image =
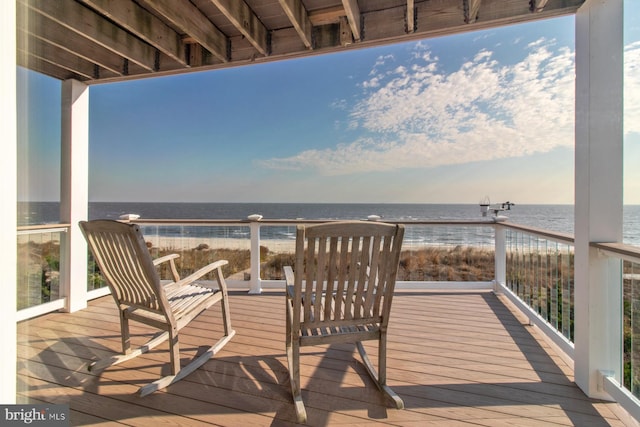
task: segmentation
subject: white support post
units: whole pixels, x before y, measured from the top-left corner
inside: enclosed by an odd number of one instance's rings
[[[0,271],[2,271],[3,293],[0,303],[0,340],[3,344],[3,349],[0,353],[0,377],[4,379],[0,388],[0,404],[16,404],[17,346],[16,342],[17,258],[16,250],[17,244],[16,230],[17,216],[16,212],[17,200],[17,128],[16,59],[16,1],[1,1],[0,6],[0,38],[4,40],[0,58],[0,112],[0,131],[3,143],[2,154],[0,158],[0,179],[2,183],[2,197],[5,208],[0,211],[0,238],[4,249],[0,258]]]
[[[598,387],[599,371],[613,372],[616,379],[621,380],[621,285],[620,264],[599,255],[597,250],[590,248],[590,242],[622,242],[623,178],[622,118],[623,114],[623,0],[587,0],[578,11],[576,17],[576,42],[575,205],[575,381],[588,396],[594,398],[610,399],[609,395]]]
[[[67,300],[66,310],[73,312],[86,307],[87,303],[87,246],[78,226],[78,221],[88,219],[88,157],[89,135],[89,91],[88,86],[81,82],[74,80],[67,80],[62,83],[61,107],[61,167],[60,216],[61,222],[71,224],[69,232],[63,238],[61,244],[61,281]]]
[[[499,292],[506,283],[506,227],[496,224],[494,228],[495,230],[495,269],[495,278],[494,291]]]
[[[260,269],[260,225],[258,221],[251,221],[250,226],[251,243],[250,252],[250,285],[249,294],[260,294],[262,290],[261,286]]]

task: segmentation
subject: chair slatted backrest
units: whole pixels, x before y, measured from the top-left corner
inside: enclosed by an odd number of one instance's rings
[[[296,258],[295,272],[306,272],[295,276],[294,291],[294,319],[302,319],[301,330],[311,334],[322,333],[322,329],[356,324],[361,325],[375,323],[386,326],[394,289],[404,229],[402,225],[356,221],[342,222],[297,227]]]
[[[81,222],[80,226],[86,238],[94,258],[111,291],[119,306],[130,306],[165,314],[167,305],[163,306],[162,300],[167,298],[160,292],[160,280],[138,225],[106,220],[97,220],[89,222]]]

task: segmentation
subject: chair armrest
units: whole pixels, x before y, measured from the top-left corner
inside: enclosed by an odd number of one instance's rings
[[[180,279],[178,272],[175,265],[174,259],[175,259],[181,256],[178,254],[170,254],[154,259],[153,262],[154,266],[157,266],[165,262],[170,261],[170,268],[173,279],[174,282],[178,282]]]
[[[283,266],[283,270],[285,278],[286,285],[293,285],[294,283],[294,275],[293,270],[291,266]]]
[[[284,266],[283,269],[285,280],[286,288],[288,295],[289,298],[293,298],[293,293],[294,283],[295,279],[293,270],[291,266]]]
[[[176,282],[176,285],[180,286],[192,283],[213,270],[217,270],[217,280],[221,290],[226,291],[226,283],[223,276],[222,271],[222,267],[228,264],[228,260],[219,260],[205,266],[201,268],[188,276]]]
[[[155,259],[153,260],[153,264],[157,266],[158,265],[164,262],[172,260],[177,258],[181,256],[178,254],[170,254]]]

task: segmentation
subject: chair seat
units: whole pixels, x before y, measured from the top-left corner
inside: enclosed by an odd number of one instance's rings
[[[222,295],[214,296],[218,294],[218,290],[197,285],[178,285],[174,283],[170,283],[163,286],[172,313],[174,317],[175,321],[179,323],[179,330],[186,323],[197,316],[203,310],[209,307],[221,299]],[[146,307],[132,306],[126,310],[127,317],[135,320],[142,321],[146,320],[151,321],[158,327],[167,323],[166,315],[162,312],[150,310]]]
[[[369,324],[326,327],[319,327],[307,328],[301,325],[300,336],[300,345],[304,346],[337,343],[349,343],[375,339],[379,338],[380,332],[380,325],[376,323],[369,323]]]
[[[371,324],[366,324],[354,326],[355,325],[340,326],[328,327],[306,328],[301,329],[301,336],[311,336],[330,335],[343,334],[366,333],[377,332],[380,328],[379,324],[369,323]]]
[[[186,285],[177,285],[173,283],[164,287],[171,309],[177,321],[178,320],[195,309],[196,307],[201,305],[214,295],[219,292],[218,290],[194,284]]]

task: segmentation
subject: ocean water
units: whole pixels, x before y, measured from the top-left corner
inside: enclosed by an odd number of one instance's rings
[[[382,220],[412,221],[421,220],[474,220],[482,218],[479,206],[470,204],[382,204],[369,203],[365,204],[303,203],[145,203],[123,202],[92,202],[89,206],[89,219],[107,218],[116,220],[120,215],[129,213],[138,214],[143,219],[222,219],[241,220],[252,214],[262,214],[264,219],[365,219],[370,215],[379,215]],[[516,204],[508,211],[501,213],[508,216],[510,222],[558,232],[573,234],[574,220],[574,205],[520,205]],[[19,202],[18,207],[18,225],[28,225],[59,222],[59,205],[55,202]],[[624,227],[623,234],[625,243],[640,245],[640,205],[629,205],[624,207],[623,218]],[[276,232],[290,233],[290,231],[274,230]]]

